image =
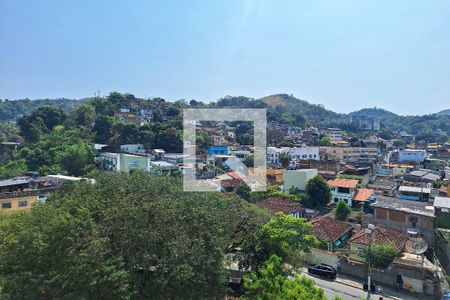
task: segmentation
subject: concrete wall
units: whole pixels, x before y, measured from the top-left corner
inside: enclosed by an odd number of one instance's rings
[[[334,253],[318,249],[311,249],[311,253],[309,253],[305,254],[307,262],[312,263],[310,264],[324,263],[332,266],[337,269],[338,263],[338,256]]]
[[[404,268],[392,263],[386,270],[380,270],[373,267],[371,271],[371,277],[375,284],[384,285],[392,287],[396,287],[397,274],[398,275],[402,276],[404,289],[410,289],[411,292],[418,293],[424,293],[428,295],[435,295],[436,289],[440,282],[425,278],[425,272],[412,268]],[[348,260],[344,256],[340,256],[338,262],[338,272],[351,276],[363,279],[367,279],[367,265],[362,263]]]
[[[302,191],[306,189],[307,182],[318,174],[318,173],[317,169],[302,169],[300,170],[288,170],[284,173],[283,177],[284,183],[284,191],[288,191],[291,187],[295,187]]]

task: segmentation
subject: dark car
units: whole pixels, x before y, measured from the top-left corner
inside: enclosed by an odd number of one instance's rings
[[[335,278],[336,276],[336,271],[332,266],[325,264],[316,264],[309,267],[308,268],[308,273],[317,275],[318,276],[330,278]]]

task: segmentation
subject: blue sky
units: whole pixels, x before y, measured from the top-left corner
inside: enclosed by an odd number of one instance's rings
[[[38,0],[0,0],[0,99],[63,97],[76,98],[91,96],[99,90],[102,95],[112,91],[130,92],[141,97],[159,96],[170,100],[195,99],[207,102],[228,95],[242,95],[256,98],[275,93],[287,93],[339,112],[349,112],[365,107],[380,107],[402,114],[422,114],[435,112],[450,107],[450,1],[359,1],[326,1],[206,0],[202,1],[96,0],[62,1]]]

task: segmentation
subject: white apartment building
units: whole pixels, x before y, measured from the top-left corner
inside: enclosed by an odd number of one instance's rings
[[[283,152],[288,153],[291,157],[291,162],[290,167],[295,167],[300,160],[304,160],[309,159],[318,160],[320,159],[319,154],[319,147],[283,147],[279,148],[275,147],[267,147],[267,161],[272,164],[280,166],[279,155]]]
[[[331,141],[342,141],[343,137],[343,134],[341,129],[337,128],[327,128],[324,132],[326,135],[330,137]]]

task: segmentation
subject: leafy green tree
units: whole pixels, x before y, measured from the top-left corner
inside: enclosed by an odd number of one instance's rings
[[[93,106],[86,104],[83,105],[75,109],[71,112],[71,116],[74,120],[77,125],[90,127],[94,124],[95,118],[95,110]]]
[[[345,201],[341,200],[337,203],[335,214],[336,219],[340,220],[345,221],[347,220],[351,213],[351,209]]]
[[[397,251],[395,247],[391,244],[376,244],[371,246],[370,253],[371,251],[371,255],[370,262],[371,260],[371,265],[377,268],[384,269],[386,269],[393,261],[397,255]]]
[[[321,137],[319,142],[320,146],[331,146],[331,140],[329,136],[323,136]]]
[[[272,254],[262,268],[244,277],[244,287],[245,293],[244,300],[253,300],[290,299],[294,300],[298,299],[327,300],[322,289],[316,286],[314,280],[303,276],[295,275],[293,279],[289,278],[290,273],[284,266],[281,258]]]
[[[329,202],[331,198],[331,192],[329,187],[327,183],[321,176],[318,175],[308,181],[306,188],[306,192],[308,196],[308,202],[311,204],[312,208],[322,208],[326,206]]]
[[[288,168],[291,162],[291,158],[292,159],[290,154],[286,152],[281,152],[278,159],[281,166],[286,169],[287,168]]]
[[[130,175],[125,174],[96,172],[93,176],[95,183],[78,183],[67,186],[63,191],[53,194],[45,203],[37,204],[30,212],[14,214],[0,214],[0,269],[1,297],[7,299],[218,299],[224,297],[228,281],[227,273],[223,266],[224,254],[235,243],[239,243],[255,234],[265,220],[260,211],[243,201],[231,196],[226,199],[219,193],[184,193],[180,179],[161,177],[153,177],[138,171]]]
[[[156,138],[156,145],[154,145],[158,148],[162,148],[168,152],[174,152],[178,153],[183,151],[183,146],[182,141],[181,132],[175,128],[171,127],[170,127],[161,132]]]
[[[99,143],[107,143],[110,138],[111,138],[112,134],[112,130],[113,126],[117,121],[112,117],[100,114],[101,115],[97,115],[93,129],[93,131],[95,134],[95,141]]]
[[[284,262],[288,263],[296,267],[300,266],[304,252],[308,252],[310,248],[318,244],[317,240],[309,231],[310,225],[306,220],[285,215],[277,212],[276,217],[267,222],[257,234],[245,245],[243,253],[243,265],[247,267],[258,268],[273,254],[282,258]]]
[[[82,176],[85,172],[86,168],[91,167],[92,169],[95,165],[94,157],[95,159],[95,153],[93,147],[85,142],[81,142],[70,146],[62,153],[60,160],[61,168],[67,171],[69,175],[77,176]]]

